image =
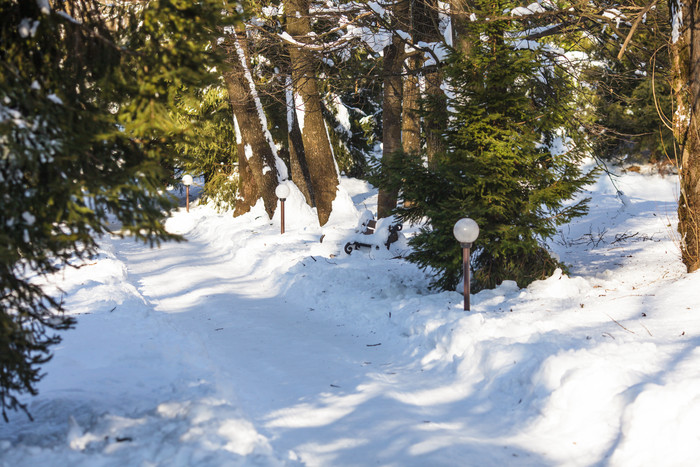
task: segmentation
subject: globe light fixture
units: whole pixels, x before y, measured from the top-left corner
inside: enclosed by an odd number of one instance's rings
[[[288,185],[284,184],[280,184],[276,187],[275,192],[276,196],[281,200],[284,200],[289,196],[290,192]]]
[[[453,233],[458,242],[463,245],[468,244],[470,248],[471,245],[477,238],[479,234],[479,228],[477,223],[473,219],[467,218],[462,218],[456,222],[453,229]]]
[[[285,199],[289,196],[290,192],[289,186],[286,184],[280,184],[276,187],[275,192],[276,196],[280,199],[281,214],[281,218],[280,233],[283,234],[285,233]]]
[[[478,225],[473,219],[467,218],[462,218],[456,222],[453,228],[453,234],[462,247],[463,253],[463,266],[464,288],[464,311],[470,311],[470,270],[469,266],[470,250],[473,243],[478,237],[479,233],[479,229]]]
[[[193,182],[193,178],[190,174],[185,174],[182,178],[182,183],[185,185],[186,189],[186,211],[189,212],[189,190],[190,184],[191,186]]]

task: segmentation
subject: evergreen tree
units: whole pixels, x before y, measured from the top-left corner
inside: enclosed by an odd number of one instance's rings
[[[151,244],[177,237],[166,232],[161,221],[174,204],[162,182],[169,177],[163,168],[173,165],[171,147],[188,132],[171,117],[177,89],[209,83],[211,67],[217,64],[210,45],[225,6],[221,1],[211,0],[194,3],[169,0],[104,5],[94,0],[68,0],[64,2],[0,0],[0,214],[0,405],[4,419],[8,421],[7,410],[28,410],[19,397],[22,393],[37,394],[36,383],[42,378],[41,366],[51,358],[50,347],[61,340],[56,332],[75,325],[74,319],[64,314],[59,300],[46,294],[34,279],[56,271],[68,264],[75,265],[97,253],[97,237],[110,231],[110,222],[121,223],[120,233]]]
[[[177,145],[174,150],[177,155],[177,165],[184,172],[203,177],[204,181],[202,201],[212,201],[218,209],[229,209],[234,206],[238,193],[238,161],[235,142],[236,138],[227,90],[221,84],[199,89],[195,89],[193,93],[183,93],[178,102],[177,111],[180,122],[190,128],[191,137]]]
[[[327,68],[323,74],[327,76],[333,76],[333,80],[325,80],[323,84],[325,97],[324,102],[324,112],[336,160],[341,173],[354,177],[362,177],[366,175],[369,160],[374,151],[376,142],[381,140],[381,96],[382,90],[381,81],[376,69],[376,62],[364,44],[353,44],[352,48],[332,55],[332,60],[324,64]]]
[[[479,38],[466,54],[454,51],[446,64],[445,73],[451,86],[449,106],[451,112],[446,137],[446,150],[428,167],[422,158],[408,155],[391,166],[383,168],[379,178],[379,183],[402,191],[405,204],[395,212],[401,220],[415,222],[427,218],[427,224],[409,241],[414,250],[408,259],[436,273],[432,286],[453,290],[461,275],[460,246],[453,237],[452,228],[460,217],[471,217],[480,225],[480,235],[474,246],[472,262],[475,271],[474,290],[497,285],[504,280],[515,280],[522,287],[534,280],[546,277],[560,264],[547,251],[543,241],[555,234],[556,227],[585,212],[585,201],[568,202],[591,177],[582,173],[579,167],[581,152],[576,148],[577,126],[574,117],[572,84],[549,49],[515,41],[511,21],[475,21],[468,25],[471,37]],[[477,18],[497,17],[514,4],[506,1],[474,1]]]

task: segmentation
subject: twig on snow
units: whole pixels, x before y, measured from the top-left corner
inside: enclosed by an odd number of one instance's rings
[[[603,313],[607,316],[616,324],[626,331],[628,332],[636,335],[636,333],[630,330],[621,324],[616,320],[606,313]]]

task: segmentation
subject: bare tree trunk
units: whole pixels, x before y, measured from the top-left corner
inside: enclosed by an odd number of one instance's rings
[[[294,94],[291,77],[289,77],[287,84],[287,107],[288,139],[291,177],[304,196],[308,205],[315,208],[315,201],[311,187],[311,181],[304,148],[302,135],[296,113],[294,101]]]
[[[426,76],[422,69],[426,59],[421,53],[412,55],[405,60],[406,74],[403,85],[402,137],[402,147],[405,154],[419,154],[421,150],[421,91],[420,78]],[[426,0],[413,0],[410,4],[410,34],[414,43],[431,40],[426,36],[425,31],[435,29],[429,23],[432,18],[429,11],[430,6]],[[403,207],[411,207],[411,201],[403,199]]]
[[[405,152],[416,152],[420,150],[420,117],[418,110],[420,98],[420,89],[418,75],[425,62],[425,58],[421,55],[416,55],[407,59],[408,72],[404,82],[403,138],[403,147]],[[440,29],[439,6],[437,0],[412,0],[410,4],[410,34],[414,42],[418,43],[423,42],[434,43],[442,40]],[[428,71],[424,71],[426,97],[429,107],[437,107],[441,114],[445,114],[446,106],[445,96],[442,87],[442,76],[440,72],[438,63],[433,63]],[[430,160],[435,153],[442,149],[442,134],[447,123],[445,118],[437,121],[432,116],[425,124],[428,156]],[[435,134],[439,134],[439,138],[435,138]]]
[[[419,154],[421,150],[421,133],[420,100],[421,96],[419,74],[423,61],[422,57],[418,55],[414,55],[406,60],[406,75],[403,85],[403,103],[401,128],[402,136],[402,149],[405,154]],[[403,206],[406,207],[412,206],[410,200],[403,200]]]
[[[316,80],[314,59],[310,52],[299,46],[290,44],[288,48],[291,60],[295,105],[311,186],[311,195],[315,202],[320,224],[324,225],[329,219],[339,183],[337,169],[321,109],[321,101]],[[309,0],[285,0],[286,30],[299,43],[305,43],[310,40],[311,27],[309,16]]]
[[[402,108],[403,86],[402,69],[405,56],[403,41],[396,32],[392,36],[392,43],[384,48],[383,79],[384,86],[383,93],[383,152],[382,156],[384,164],[390,164],[393,158],[397,157],[397,153],[402,150]],[[396,190],[379,189],[377,214],[379,218],[389,216],[396,207],[398,194]],[[395,20],[396,29],[407,30],[410,19],[409,1],[405,0],[399,0],[391,6]]]
[[[226,35],[222,46],[227,52],[227,59],[231,69],[223,74],[229,93],[229,97],[237,123],[239,166],[239,178],[243,195],[240,201],[241,205],[236,207],[235,213],[239,215],[249,211],[259,198],[263,199],[266,212],[271,218],[276,208],[277,200],[275,193],[279,175],[274,145],[268,136],[263,110],[250,72],[245,27],[240,25],[235,27],[235,34]]]
[[[425,86],[427,109],[432,117],[425,121],[426,152],[429,165],[434,167],[436,155],[444,151],[444,135],[447,125],[447,97],[443,88],[444,80],[440,67],[434,67],[425,75]],[[443,40],[439,27],[439,6],[437,0],[424,0],[424,5],[421,11],[421,41],[432,42]],[[451,17],[454,41],[454,29],[456,25],[456,16]]]
[[[248,212],[256,204],[259,197],[259,190],[254,178],[246,157],[239,157],[238,171],[239,179],[238,197],[234,209],[234,217],[242,215]],[[242,139],[237,148],[239,155],[244,149]]]
[[[420,96],[419,73],[423,60],[420,55],[415,55],[406,60],[407,64],[407,69],[406,76],[403,83],[403,103],[402,126],[402,147],[404,152],[408,154],[413,153],[419,153],[421,148],[420,133],[420,116],[419,112],[420,102]]]
[[[444,90],[442,89],[443,81],[442,73],[438,70],[427,73],[425,78],[426,84],[426,96],[427,108],[431,118],[425,120],[426,146],[426,151],[429,165],[432,167],[435,163],[436,155],[444,151],[444,135],[447,125],[447,99]]]
[[[469,11],[473,11],[470,0],[449,0],[450,10],[450,15],[452,38],[452,46],[459,52],[468,56],[473,46],[474,37],[470,37],[469,31],[467,26],[468,22]]]
[[[671,47],[672,54],[673,90],[676,108],[673,119],[674,136],[678,144],[681,158],[679,166],[680,176],[680,192],[678,212],[682,259],[689,273],[700,268],[700,126],[697,119],[700,114],[700,4],[696,1],[669,0],[669,7],[673,29],[673,35]]]

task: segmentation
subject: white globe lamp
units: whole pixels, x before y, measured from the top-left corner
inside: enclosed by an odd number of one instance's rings
[[[276,187],[275,192],[276,196],[281,200],[285,200],[289,195],[290,194],[290,190],[287,184],[280,184]]]
[[[463,245],[467,244],[471,245],[477,238],[479,234],[479,226],[473,219],[467,218],[462,218],[456,222],[453,229],[453,233],[458,242]]]

